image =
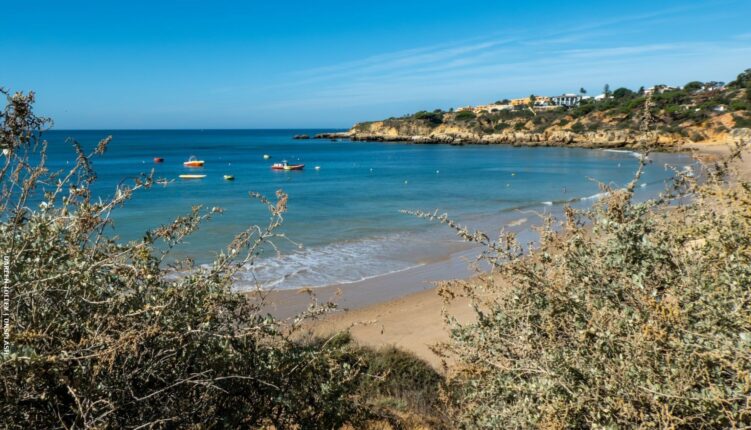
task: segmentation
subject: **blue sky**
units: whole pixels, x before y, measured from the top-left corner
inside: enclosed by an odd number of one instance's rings
[[[504,98],[577,91],[582,86],[594,95],[606,84],[636,88],[657,83],[682,84],[690,80],[732,80],[741,70],[751,67],[751,2],[747,0],[707,1],[442,1],[264,1],[84,2],[74,1],[16,1],[3,5],[0,26],[0,85],[13,90],[36,90],[38,112],[54,118],[56,128],[271,128],[348,127],[358,121],[401,115],[419,110],[485,103]]]

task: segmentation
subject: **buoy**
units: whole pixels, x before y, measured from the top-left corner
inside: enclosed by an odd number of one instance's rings
[[[315,166],[315,168],[314,166],[315,170],[320,170],[320,166]]]
[[[405,179],[404,184],[408,184],[408,181],[406,180]]]
[[[270,157],[270,155],[266,154],[264,154],[263,157],[265,159],[269,159]]]
[[[515,173],[511,173],[511,176],[515,176],[517,174]]]
[[[439,174],[441,172],[438,170],[436,170],[436,174]]]

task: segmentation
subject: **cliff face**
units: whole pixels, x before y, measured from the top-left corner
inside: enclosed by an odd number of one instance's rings
[[[358,125],[342,135],[353,140],[378,141],[404,141],[416,143],[479,144],[503,144],[541,146],[616,147],[635,147],[645,145],[658,145],[668,147],[678,147],[688,141],[683,137],[672,133],[642,132],[627,130],[613,130],[591,131],[577,133],[569,130],[551,128],[540,132],[530,131],[506,131],[491,133],[478,132],[452,124],[448,125],[443,124],[433,128],[409,120],[388,125],[381,121]]]

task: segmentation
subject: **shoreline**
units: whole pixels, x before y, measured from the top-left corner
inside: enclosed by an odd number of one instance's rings
[[[394,346],[413,353],[439,370],[443,364],[443,360],[432,352],[431,346],[449,339],[445,329],[442,311],[444,307],[443,299],[438,295],[436,284],[457,280],[469,280],[473,274],[469,267],[469,259],[477,255],[478,246],[454,254],[445,259],[428,263],[399,272],[387,274],[348,284],[327,286],[313,289],[315,297],[322,302],[332,300],[338,304],[337,310],[311,323],[308,329],[310,333],[319,336],[326,336],[338,331],[349,330],[356,341],[363,345],[374,347]],[[311,296],[302,290],[277,290],[268,293],[269,304],[266,310],[278,317],[287,318],[305,309],[311,300]],[[686,145],[682,150],[694,152],[701,160],[712,162],[730,153],[730,146],[726,143],[717,142],[712,144]],[[449,305],[448,312],[461,321],[470,321],[474,314],[467,301],[457,300]],[[751,178],[751,152],[747,148],[740,163],[736,163],[738,177]]]

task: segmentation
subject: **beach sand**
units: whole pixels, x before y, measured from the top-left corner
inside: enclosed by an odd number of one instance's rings
[[[374,347],[395,346],[414,353],[438,369],[442,369],[442,359],[431,351],[431,346],[449,340],[442,314],[444,303],[435,286],[436,281],[455,279],[468,279],[473,273],[469,268],[469,260],[478,253],[476,247],[446,260],[424,265],[419,267],[350,284],[315,289],[316,296],[320,301],[332,299],[340,306],[337,311],[314,323],[309,329],[316,335],[325,336],[344,330],[350,330],[353,337],[360,344]],[[269,312],[280,317],[288,317],[304,309],[310,302],[310,296],[296,291],[277,291],[270,294]],[[727,144],[703,144],[691,146],[703,161],[718,161],[731,152]],[[455,300],[446,310],[461,321],[470,321],[475,314],[466,300]],[[739,177],[751,180],[751,152],[747,148],[741,160],[733,164]]]

